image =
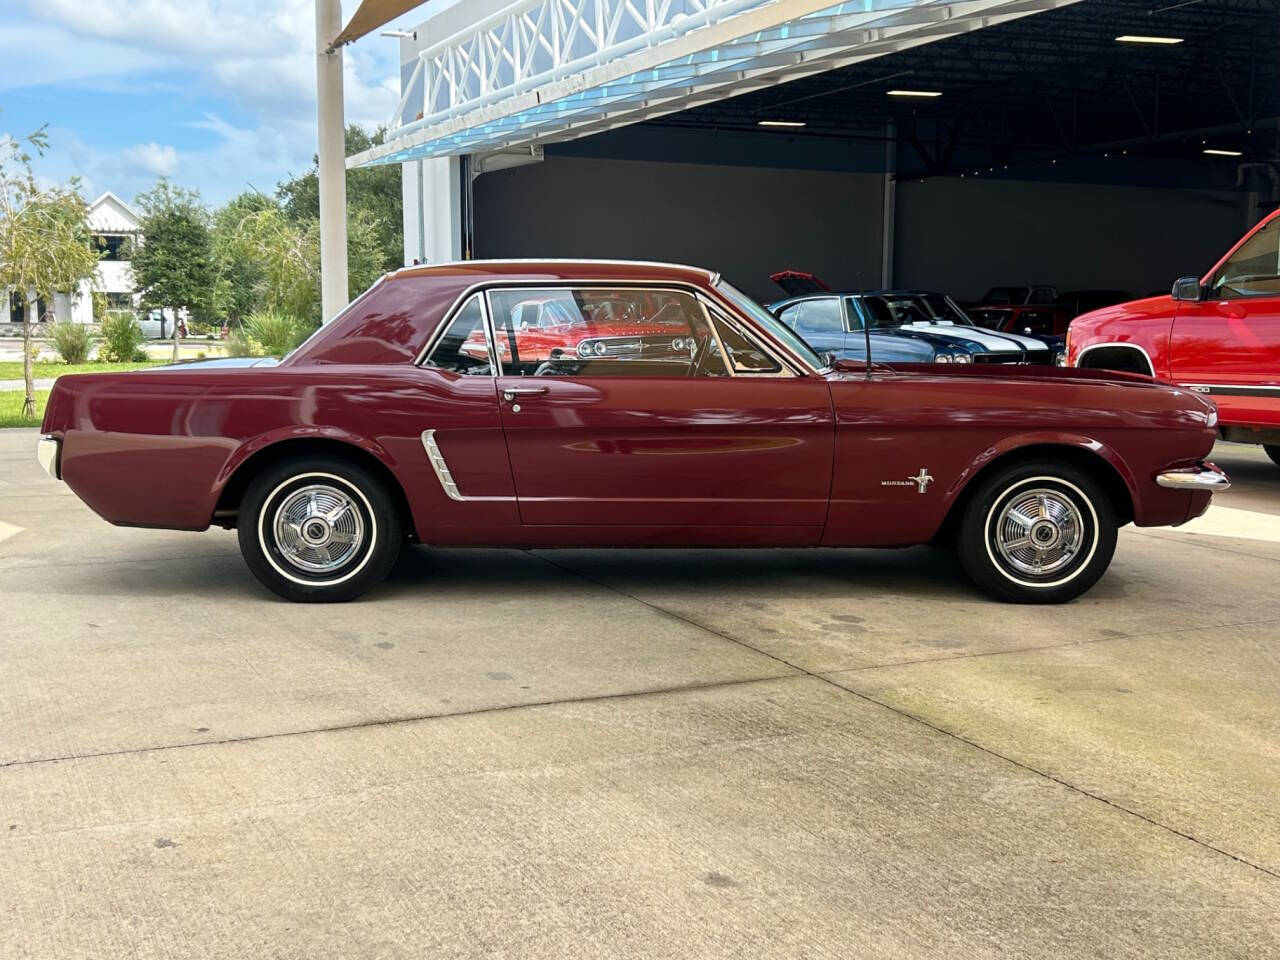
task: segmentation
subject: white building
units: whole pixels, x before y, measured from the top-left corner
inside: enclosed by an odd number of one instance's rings
[[[139,218],[127,204],[108,190],[89,206],[88,222],[101,255],[96,270],[96,282],[92,288],[105,296],[107,309],[133,309],[136,303],[130,262],[125,257],[128,241],[141,238],[141,227]],[[92,298],[90,294],[90,283],[83,283],[74,300],[66,295],[55,295],[55,313],[59,319],[69,318],[76,322],[89,323],[93,321]]]
[[[136,305],[131,267],[125,256],[127,240],[141,238],[140,222],[134,210],[108,190],[89,205],[88,223],[101,256],[97,266],[95,280],[83,282],[75,294],[63,293],[55,294],[52,306],[56,319],[84,323],[93,323],[93,291],[105,295],[107,309],[133,309]],[[0,317],[0,324],[22,325],[24,308],[30,313],[33,323],[43,319],[46,304],[30,305],[14,291],[8,291],[7,310]]]

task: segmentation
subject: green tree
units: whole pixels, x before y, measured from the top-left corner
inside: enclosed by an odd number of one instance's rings
[[[230,325],[239,326],[248,315],[261,307],[266,275],[255,251],[241,241],[241,229],[247,218],[277,207],[275,199],[259,192],[245,191],[230,201],[214,213],[212,229],[213,245],[216,274],[215,314],[226,318]]]
[[[378,274],[401,267],[403,260],[403,235],[401,175],[398,165],[384,165],[347,171],[346,181],[349,234],[365,231],[373,246],[360,248],[360,256],[372,252],[376,259]],[[278,185],[277,195],[287,216],[296,223],[319,221],[318,158],[314,158],[311,170]],[[356,125],[349,125],[345,132],[345,145],[347,156],[385,142],[386,128],[378,128],[372,134]],[[349,250],[350,269],[352,274],[362,267],[356,261],[356,251]],[[353,296],[366,288],[353,284]]]
[[[197,192],[174,186],[167,179],[160,179],[152,189],[137,196],[136,201],[141,210],[141,241],[132,245],[129,252],[135,287],[144,309],[173,309],[175,316],[184,309],[195,318],[212,317],[216,302],[217,275],[215,271],[210,217]],[[173,360],[178,360],[178,326],[175,321],[173,336]]]
[[[257,271],[250,298],[254,306],[243,315],[260,310],[286,315],[312,327],[321,321],[319,231],[318,220],[295,221],[275,204],[241,217],[234,233],[226,243],[227,263],[249,263]],[[349,295],[353,298],[373,283],[385,271],[379,250],[376,227],[367,215],[357,210],[348,220]]]
[[[9,138],[0,141],[0,289],[14,288],[25,293],[32,291],[51,302],[55,292],[74,292],[83,281],[93,279],[98,258],[87,222],[87,207],[78,190],[78,180],[72,179],[67,186],[39,187],[32,172],[30,155],[19,141]],[[23,417],[35,417],[31,346],[31,323],[29,313],[24,313],[23,330],[25,395]],[[48,143],[43,128],[25,139],[29,146],[42,154]]]

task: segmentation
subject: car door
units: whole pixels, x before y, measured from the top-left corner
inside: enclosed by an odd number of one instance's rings
[[[1179,301],[1170,336],[1169,363],[1172,379],[1210,394],[1223,410],[1225,419],[1280,423],[1280,220],[1270,220],[1257,229],[1218,266],[1204,287],[1204,295],[1199,302]]]
[[[565,337],[556,360],[535,364],[521,361],[510,319],[527,299],[547,296],[547,289],[532,286],[491,290],[488,301],[503,367],[498,382],[499,403],[521,520],[525,525],[630,526],[655,530],[766,527],[807,528],[810,542],[818,542],[828,502],[834,430],[829,387],[821,377],[797,374],[749,332],[744,321],[723,316],[714,326],[708,308],[693,290],[576,284],[556,287],[557,297],[575,303],[581,315],[578,335]]]

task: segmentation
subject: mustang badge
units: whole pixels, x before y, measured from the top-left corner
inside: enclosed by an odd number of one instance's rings
[[[891,480],[881,481],[881,486],[907,486],[916,485],[918,494],[926,494],[929,483],[933,482],[935,478],[929,474],[926,467],[921,467],[919,474],[906,480]]]

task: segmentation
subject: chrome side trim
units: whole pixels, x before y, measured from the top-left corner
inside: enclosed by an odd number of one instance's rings
[[[435,438],[436,429],[430,429],[422,431],[421,440],[434,472],[446,495],[452,500],[458,502],[502,502],[509,503],[517,501],[515,496],[468,496],[461,493],[450,471],[446,460]]]
[[[60,441],[55,438],[46,436],[39,439],[37,443],[37,459],[43,469],[56,480],[60,480],[60,466],[59,461]]]
[[[1091,345],[1082,349],[1077,356],[1074,366],[1082,369],[1081,362],[1086,355],[1093,350],[1105,348],[1123,348],[1133,350],[1141,354],[1147,364],[1150,376],[1155,377],[1154,365],[1150,356],[1144,348],[1131,342],[1106,342]]]
[[[1157,484],[1163,488],[1185,490],[1199,490],[1209,492],[1220,492],[1230,488],[1231,482],[1226,474],[1211,464],[1201,466],[1164,471],[1155,476]]]
[[[435,439],[435,429],[427,429],[421,435],[421,439],[433,469],[446,495],[452,500],[461,502],[467,499],[460,492],[450,472],[446,461]]]
[[[1250,396],[1263,397],[1280,396],[1280,385],[1256,385],[1219,383],[1215,384],[1187,383],[1182,385],[1191,391],[1204,395],[1239,396]]]

